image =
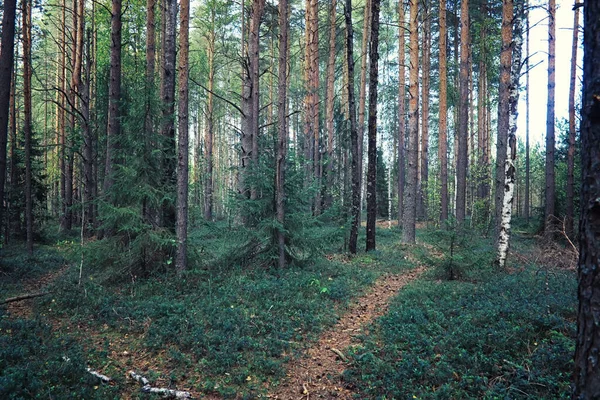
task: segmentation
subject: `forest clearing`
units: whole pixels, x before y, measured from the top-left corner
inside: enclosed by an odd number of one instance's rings
[[[144,399],[148,398],[269,399],[600,399],[600,1],[531,0],[3,0],[0,9],[0,399]]]

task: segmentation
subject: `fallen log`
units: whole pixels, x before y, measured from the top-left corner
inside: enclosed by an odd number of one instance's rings
[[[107,383],[111,382],[112,379],[111,378],[96,371],[89,368],[86,368],[86,371],[90,374],[101,380],[103,382]]]
[[[192,394],[186,391],[176,390],[164,388],[157,388],[151,386],[148,379],[143,376],[138,374],[133,371],[129,371],[129,376],[136,381],[142,384],[143,386],[141,389],[142,392],[162,395],[162,396],[167,398],[186,399],[192,399]]]
[[[0,303],[0,305],[11,303],[34,298],[44,296],[52,293],[50,292],[39,292],[37,293],[31,293],[18,296],[9,298],[4,300]]]

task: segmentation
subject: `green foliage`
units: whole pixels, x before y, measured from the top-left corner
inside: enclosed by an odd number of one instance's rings
[[[575,278],[570,274],[548,274],[548,291],[542,277],[532,268],[519,273],[487,275],[485,281],[476,284],[457,281],[418,281],[406,287],[392,304],[387,315],[379,319],[371,331],[376,334],[362,339],[362,344],[351,349],[353,363],[345,375],[347,381],[358,389],[360,398],[437,399],[460,398],[568,398],[574,347]]]
[[[425,231],[422,235],[427,242],[432,243],[433,251],[427,252],[423,248],[420,252],[420,258],[428,265],[434,267],[434,273],[437,277],[449,280],[453,280],[472,277],[470,273],[488,269],[492,264],[494,255],[491,241],[480,237],[479,233],[457,225],[455,221],[450,220],[446,225],[446,229],[431,230]]]
[[[101,399],[117,398],[115,387],[101,384],[98,379],[86,372],[86,363],[82,348],[72,337],[64,334],[58,335],[52,331],[49,321],[42,319],[29,320],[11,319],[0,308],[0,399]]]

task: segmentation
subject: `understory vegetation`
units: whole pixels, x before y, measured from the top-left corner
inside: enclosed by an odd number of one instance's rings
[[[85,251],[80,281],[81,252],[77,240],[57,239],[54,246],[40,247],[31,259],[5,248],[1,266],[0,286],[4,298],[31,290],[27,283],[70,266],[43,288],[52,293],[34,300],[33,314],[11,315],[13,310],[0,306],[0,398],[148,398],[139,391],[139,385],[126,379],[126,371],[135,370],[162,387],[186,388],[200,397],[204,394],[215,394],[225,398],[260,398],[285,377],[285,364],[318,338],[320,332],[333,325],[351,302],[384,273],[401,273],[422,264],[429,268],[421,278],[402,288],[384,316],[375,321],[359,345],[343,351],[350,355],[344,380],[361,399],[445,398],[568,398],[574,348],[575,272],[537,264],[529,255],[537,245],[533,238],[515,237],[516,257],[512,260],[511,270],[497,271],[492,266],[492,241],[466,233],[451,235],[445,231],[421,229],[416,246],[400,245],[397,229],[379,228],[379,250],[349,258],[332,245],[340,242],[335,232],[340,228],[324,226],[323,231],[338,239],[323,244],[310,258],[282,270],[249,260],[237,251],[249,238],[224,225],[210,225],[192,233],[195,266],[178,278],[162,271],[127,271],[116,281],[115,264],[99,269],[94,261],[93,246]],[[86,372],[87,367],[114,378],[112,384],[104,384]]]

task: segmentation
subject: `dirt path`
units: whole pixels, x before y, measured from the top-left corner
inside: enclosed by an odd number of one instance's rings
[[[402,274],[394,275],[389,274],[380,278],[366,295],[357,300],[335,326],[323,333],[318,342],[309,349],[303,357],[291,361],[287,366],[287,376],[284,382],[279,386],[268,397],[272,399],[290,400],[295,399],[311,399],[324,398],[351,399],[352,391],[344,386],[341,376],[345,368],[345,356],[341,351],[355,343],[355,337],[363,333],[373,320],[387,312],[389,301],[406,284],[420,276],[424,269],[420,267]]]

